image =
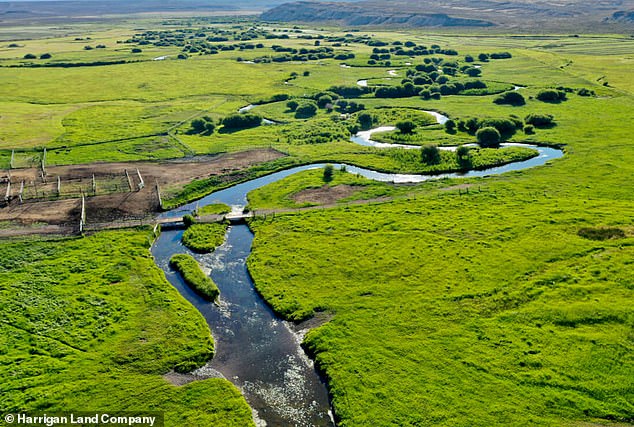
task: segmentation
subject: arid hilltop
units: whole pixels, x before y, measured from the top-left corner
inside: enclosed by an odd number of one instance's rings
[[[321,22],[332,21],[347,25],[378,25],[419,27],[496,26],[506,29],[543,29],[563,31],[587,30],[606,28],[628,30],[634,22],[631,18],[634,8],[634,0],[578,1],[563,0],[545,1],[449,0],[428,0],[424,1],[404,0],[387,0],[383,1],[369,0],[349,3],[317,2],[297,2],[280,5],[264,13],[261,17],[266,20],[289,22]]]

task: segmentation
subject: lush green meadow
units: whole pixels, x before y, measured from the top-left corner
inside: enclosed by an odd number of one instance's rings
[[[437,172],[462,169],[453,152],[443,152],[435,165],[422,161],[418,150],[381,149],[353,144],[348,136],[361,128],[364,112],[371,116],[367,128],[416,119],[418,126],[411,135],[394,132],[376,136],[383,141],[430,145],[457,145],[476,142],[474,131],[448,131],[420,110],[438,111],[463,124],[471,118],[525,121],[530,114],[553,115],[555,125],[509,134],[507,141],[562,146],[566,156],[537,168],[478,179],[430,181],[422,184],[395,186],[337,171],[327,184],[321,170],[305,171],[250,193],[250,209],[289,209],[325,204],[297,197],[310,191],[347,192],[327,209],[271,215],[250,222],[256,237],[248,267],[262,296],[285,318],[298,321],[323,312],[330,321],[306,334],[304,345],[326,377],[339,425],[577,426],[634,423],[634,294],[634,190],[632,48],[632,37],[604,35],[497,35],[441,32],[356,31],[349,38],[339,29],[280,31],[290,38],[265,38],[274,26],[261,26],[247,43],[262,44],[260,48],[188,53],[187,59],[177,59],[182,47],[117,43],[139,33],[129,22],[117,29],[96,29],[81,36],[19,41],[19,47],[0,47],[0,126],[0,167],[8,170],[14,149],[14,168],[38,164],[45,146],[48,164],[167,159],[271,147],[288,156],[227,176],[212,176],[178,188],[166,188],[165,206],[177,206],[232,184],[300,164],[316,162],[346,163],[394,173]],[[44,241],[4,241],[0,253],[0,298],[5,309],[0,327],[0,408],[9,410],[106,409],[157,409],[165,411],[169,425],[251,425],[251,414],[239,392],[224,380],[206,380],[175,388],[160,376],[171,370],[186,371],[199,366],[213,354],[212,340],[201,316],[168,284],[149,256],[147,231],[117,231],[76,239]],[[478,65],[487,88],[480,94],[378,97],[362,90],[344,101],[364,108],[349,112],[333,99],[307,117],[296,113],[287,102],[317,103],[333,85],[356,89],[358,79],[392,91],[429,58],[394,55],[390,63],[368,64],[374,52],[367,40],[388,43],[407,41],[457,50],[459,55],[433,54],[439,64]],[[531,150],[515,147],[503,150],[471,148],[471,167],[484,167],[535,155]],[[317,49],[316,41],[340,54],[355,53],[352,59],[325,58],[276,62],[280,48]],[[245,129],[226,129],[219,122],[248,104],[259,104],[249,112],[277,122]],[[225,226],[196,225],[188,230],[194,248],[217,247]],[[26,54],[52,53],[52,59],[33,63],[133,62],[100,66],[34,67],[22,58]],[[526,99],[522,107],[495,104],[496,92],[514,89]],[[566,92],[566,101],[550,103],[536,99],[541,90],[557,88]],[[193,134],[191,120],[206,117],[216,126],[214,132]],[[479,61],[479,53],[510,52],[511,58]],[[187,26],[144,21],[143,26],[178,31]],[[226,205],[198,213],[202,215],[227,212]],[[231,28],[233,24],[211,24],[206,31]],[[596,95],[580,96],[579,89],[593,90]],[[102,42],[107,48],[84,49]],[[238,46],[242,39],[221,43]],[[460,73],[453,82],[467,81]]]
[[[440,100],[366,100],[366,106],[399,105],[441,111],[454,118],[477,116],[504,117],[534,113],[553,114],[558,125],[529,136],[519,132],[510,140],[565,144],[566,156],[543,167],[484,179],[432,182],[410,188],[394,201],[364,206],[353,205],[316,212],[280,214],[251,222],[257,238],[249,265],[259,291],[286,318],[300,320],[319,312],[331,313],[333,320],[309,333],[304,344],[328,378],[336,414],[343,426],[362,425],[603,425],[634,422],[633,342],[634,313],[631,307],[634,271],[632,192],[627,178],[633,173],[630,114],[634,106],[627,59],[600,51],[601,38],[594,39],[595,56],[546,51],[523,40],[497,38],[466,40],[466,49],[491,50],[491,46],[512,48],[514,59],[482,65],[486,76],[528,87],[519,90],[528,100],[524,107],[493,105],[491,97],[444,97]],[[249,202],[269,208],[293,206],[290,195],[320,184],[318,171],[310,179],[293,177],[252,192]],[[542,87],[590,87],[600,95],[594,99],[571,95],[561,104],[548,104],[532,99]],[[622,229],[622,236],[602,241],[584,237],[606,228]],[[610,86],[603,86],[601,75],[610,73]],[[468,193],[453,186],[464,183],[472,186]],[[572,59],[572,66],[558,68]],[[586,228],[599,230],[587,235]]]
[[[333,86],[355,86],[358,80],[369,80],[370,85],[397,85],[406,75],[406,71],[421,63],[423,58],[408,59],[389,66],[370,66],[360,63],[353,67],[342,67],[342,62],[331,58],[301,62],[264,63],[250,64],[247,60],[275,54],[274,46],[302,49],[315,48],[313,40],[298,37],[343,36],[342,32],[328,30],[297,33],[284,40],[256,38],[248,42],[262,44],[262,49],[221,51],[214,55],[191,55],[185,60],[175,59],[180,49],[175,46],[140,46],[143,51],[134,62],[102,66],[48,67],[31,68],[29,64],[60,62],[74,64],[113,59],[129,61],[133,44],[120,43],[138,32],[132,29],[95,30],[87,36],[20,41],[17,48],[4,47],[0,52],[0,78],[7,82],[0,90],[0,159],[4,168],[11,149],[19,150],[22,158],[14,167],[34,165],[44,146],[49,150],[47,161],[51,164],[87,163],[93,161],[150,160],[237,151],[253,147],[273,147],[307,162],[329,160],[338,157],[359,165],[397,171],[409,169],[385,156],[378,159],[374,151],[349,143],[344,133],[319,146],[302,141],[303,128],[314,123],[315,128],[352,126],[354,118],[341,124],[336,123],[338,113],[321,110],[311,119],[296,118],[282,102],[262,105],[253,112],[285,124],[205,136],[188,134],[190,120],[206,115],[217,121],[247,104],[266,101],[276,94],[284,94],[300,101]],[[531,86],[524,92],[528,97],[542,87],[565,84],[576,87],[588,86],[588,80],[554,69],[559,63],[547,63],[529,48],[532,42],[521,39],[512,44],[513,58],[481,63],[484,81],[491,87],[510,88],[515,84]],[[553,106],[530,100],[526,107],[516,108],[491,105],[491,96],[450,96],[437,100],[423,100],[418,97],[377,99],[368,95],[352,100],[371,110],[380,107],[409,107],[438,110],[454,116],[479,116],[506,117],[511,114],[525,115],[531,112],[550,113]],[[466,41],[448,36],[418,36],[414,34],[377,32],[373,39],[386,41],[405,40],[456,48],[460,55],[492,50],[491,44],[497,39],[500,49],[507,48],[502,37],[485,38],[467,37]],[[448,134],[433,128],[425,131],[421,143],[452,144],[475,141],[472,136]],[[357,62],[366,61],[373,49],[369,46],[355,39],[336,50],[357,54]],[[549,141],[552,132],[545,131],[529,137],[515,135],[514,140]],[[28,61],[20,59],[29,51],[36,53],[50,52],[53,59]],[[87,45],[103,44],[107,48],[84,50]],[[379,116],[376,124],[394,124],[394,120],[381,121]],[[439,58],[449,60],[462,59],[439,54]],[[322,41],[322,46],[336,46],[335,42]],[[175,26],[164,30],[177,31],[181,27]],[[262,34],[272,28],[259,27]],[[227,45],[238,45],[243,42],[231,41]],[[212,25],[208,28],[223,28],[223,25]]]
[[[0,297],[3,309],[0,324],[0,405],[6,413],[28,411],[47,412],[76,410],[87,411],[164,411],[166,425],[217,424],[242,426],[251,424],[251,412],[238,390],[226,380],[210,379],[176,387],[160,376],[172,370],[185,372],[202,365],[213,355],[213,342],[204,319],[167,281],[148,252],[152,237],[147,230],[101,232],[91,237],[47,241],[25,240],[3,240],[0,264]]]
[[[391,203],[292,215],[276,215],[274,220],[253,222],[256,238],[249,266],[258,288],[278,312],[291,319],[303,319],[320,310],[335,315],[329,323],[310,332],[304,343],[328,378],[335,409],[343,425],[574,425],[582,420],[632,421],[632,295],[632,237],[606,242],[589,241],[576,235],[579,227],[601,224],[625,228],[631,237],[631,203],[580,199],[561,200],[525,188],[521,195],[511,188],[490,185],[485,192],[459,196],[455,193],[436,193]]]

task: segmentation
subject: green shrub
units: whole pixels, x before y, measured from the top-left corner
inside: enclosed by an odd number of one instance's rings
[[[580,96],[584,96],[588,97],[592,96],[596,96],[596,93],[592,90],[586,88],[582,88],[578,90],[577,93]]]
[[[396,126],[402,134],[410,134],[416,128],[416,124],[413,121],[409,120],[404,120],[396,123]]]
[[[251,128],[256,127],[260,125],[262,121],[262,117],[255,114],[245,113],[247,114],[241,114],[237,113],[228,116],[222,119],[221,123],[225,129],[237,130]]]
[[[533,113],[525,116],[525,123],[532,125],[537,128],[542,127],[548,127],[554,125],[554,116],[547,114],[543,114]]]
[[[523,128],[523,123],[517,123],[511,119],[503,118],[488,118],[479,121],[478,128],[480,129],[488,127],[493,127],[499,132],[500,136],[500,140],[505,140],[512,136],[516,131],[518,127]]]
[[[566,94],[564,91],[560,91],[553,89],[546,89],[541,91],[537,94],[536,98],[541,101],[544,102],[557,103],[566,100]]]
[[[461,169],[466,170],[470,169],[472,166],[472,160],[471,153],[469,147],[462,145],[456,149],[456,155],[457,161]]]
[[[476,132],[476,136],[478,143],[481,147],[496,147],[499,145],[501,138],[500,132],[494,127],[483,127]]]
[[[366,130],[371,128],[374,122],[374,117],[369,113],[365,112],[358,115],[357,120],[362,129]]]
[[[323,182],[328,183],[332,181],[334,176],[334,169],[333,165],[329,164],[328,164],[324,167],[323,176]]]
[[[326,108],[327,105],[333,103],[333,98],[329,95],[322,95],[324,96],[320,96],[317,101],[319,108]]]
[[[310,100],[299,105],[296,110],[296,117],[299,118],[306,118],[314,116],[316,113],[318,108],[316,104]]]
[[[188,131],[189,134],[196,134],[209,135],[213,133],[215,129],[215,126],[213,122],[213,119],[208,116],[204,116],[204,117],[192,120],[190,129]]]
[[[427,145],[421,148],[421,161],[426,164],[430,165],[433,164],[437,164],[440,162],[441,158],[439,149],[434,145]]]
[[[290,111],[295,112],[299,105],[297,101],[293,100],[286,102],[286,106]]]
[[[465,72],[468,76],[473,77],[477,77],[481,76],[481,72],[482,73],[480,69],[472,67],[465,70]]]
[[[493,102],[497,104],[502,105],[506,104],[507,105],[520,106],[525,105],[526,102],[524,98],[520,93],[514,91],[512,92],[507,92],[502,94],[495,98]]]
[[[184,254],[176,254],[171,257],[170,262],[170,266],[180,273],[187,284],[192,287],[195,291],[213,301],[217,299],[220,292],[216,285],[211,278],[207,277],[200,268],[197,261],[192,256]]]
[[[189,227],[195,223],[195,218],[191,215],[187,214],[183,216],[183,222],[186,227]]]

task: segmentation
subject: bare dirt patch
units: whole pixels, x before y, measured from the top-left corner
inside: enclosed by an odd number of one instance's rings
[[[296,203],[309,203],[321,205],[333,204],[340,200],[350,196],[361,189],[363,186],[359,186],[344,184],[333,186],[333,187],[326,185],[320,188],[303,190],[293,195],[292,198]]]
[[[193,180],[239,172],[254,165],[274,160],[285,155],[273,149],[260,149],[235,153],[159,162],[101,163],[50,167],[46,169],[45,183],[42,179],[41,170],[35,168],[11,170],[11,202],[0,209],[0,221],[12,221],[27,225],[36,222],[55,224],[78,223],[81,212],[81,194],[86,195],[86,222],[96,223],[148,218],[160,211],[157,183],[160,189],[181,187]],[[0,185],[0,194],[5,195],[8,175]],[[19,202],[17,195],[24,181],[23,203]],[[58,191],[58,176],[62,191]],[[96,184],[93,188],[93,177]]]

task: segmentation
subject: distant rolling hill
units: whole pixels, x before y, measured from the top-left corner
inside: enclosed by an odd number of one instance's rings
[[[106,15],[124,15],[155,12],[174,13],[188,12],[192,15],[199,13],[239,11],[252,11],[256,13],[276,6],[288,0],[139,0],[135,1],[121,0],[92,0],[14,1],[0,0],[0,25],[48,23],[64,21],[74,21],[88,18],[92,19],[102,17]]]
[[[262,14],[260,19],[274,21],[320,22],[333,21],[348,25],[386,25],[407,27],[442,26],[492,26],[491,22],[478,19],[468,19],[452,17],[442,13],[411,12],[404,8],[395,10],[378,7],[368,8],[366,4],[352,4],[309,2],[297,2],[281,5]]]
[[[634,23],[634,10],[629,10],[631,11],[618,11],[613,13],[611,17],[606,18],[606,21],[611,21],[629,23]]]
[[[634,0],[382,0],[363,0],[355,3],[340,3],[312,1],[293,2],[279,5],[263,13],[262,18],[266,20],[286,22],[335,22],[347,25],[368,25],[446,27],[464,26],[469,27],[495,26],[503,29],[565,31],[598,30],[631,30],[633,22]]]

